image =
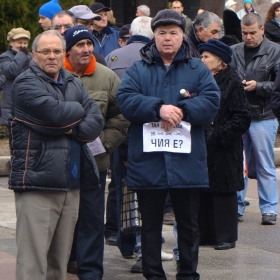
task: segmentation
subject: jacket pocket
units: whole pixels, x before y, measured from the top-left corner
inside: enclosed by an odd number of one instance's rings
[[[41,142],[41,146],[38,152],[38,155],[36,159],[35,157],[35,163],[33,167],[34,170],[36,170],[41,163],[44,156],[46,147],[44,142]]]

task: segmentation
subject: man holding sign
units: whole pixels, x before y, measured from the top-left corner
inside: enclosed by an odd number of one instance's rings
[[[203,125],[212,122],[219,106],[220,93],[211,73],[199,59],[190,57],[188,44],[183,41],[183,34],[186,24],[185,18],[177,12],[169,10],[162,10],[152,19],[151,26],[155,36],[155,42],[149,43],[141,49],[142,60],[134,63],[125,73],[117,93],[117,101],[122,113],[131,123],[128,156],[127,185],[129,189],[137,192],[138,200],[142,218],[142,250],[143,274],[146,279],[166,279],[161,262],[161,234],[165,201],[168,191],[171,197],[178,227],[178,243],[180,255],[180,269],[177,274],[177,279],[200,279],[197,272],[199,237],[197,219],[199,203],[199,188],[208,188],[208,179]],[[184,97],[179,93],[182,89],[189,93],[188,97]]]

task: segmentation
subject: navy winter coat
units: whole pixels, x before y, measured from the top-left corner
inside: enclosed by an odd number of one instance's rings
[[[190,58],[188,45],[185,41],[177,53],[171,65],[167,71],[154,43],[147,44],[141,51],[142,61],[135,62],[124,74],[116,96],[122,114],[131,122],[128,157],[127,185],[131,190],[152,189],[191,188],[208,188],[208,176],[206,159],[207,155],[203,129],[203,125],[212,122],[219,107],[220,91],[209,69],[197,58]],[[163,152],[155,152],[147,153],[143,152],[143,135],[142,131],[144,123],[160,121],[159,111],[162,104],[171,104],[181,108],[184,115],[183,120],[191,124],[191,136],[192,142],[190,154]],[[190,99],[183,99],[180,94],[180,89],[185,89],[197,96]]]
[[[31,54],[26,55],[24,52],[20,51],[17,52],[10,47],[6,52],[2,53],[0,57],[0,68],[3,75],[5,76],[6,80],[3,86],[2,98],[1,105],[1,110],[2,114],[1,125],[9,126],[9,122],[11,117],[11,103],[12,95],[11,90],[13,82],[17,76],[18,76],[27,69],[32,58]]]

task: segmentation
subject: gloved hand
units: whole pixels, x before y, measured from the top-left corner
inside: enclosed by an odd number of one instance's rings
[[[29,52],[27,48],[25,47],[20,47],[20,51],[21,51],[27,55],[28,55]]]

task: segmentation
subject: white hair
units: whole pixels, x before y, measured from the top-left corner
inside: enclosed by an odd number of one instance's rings
[[[150,8],[148,6],[144,5],[141,5],[136,8],[138,9],[147,16],[150,16]]]
[[[151,22],[152,18],[150,17],[144,16],[143,16],[135,18],[132,22],[131,27],[132,36],[135,35],[140,35],[148,38],[151,40],[153,39],[154,35],[154,34],[151,28]]]

